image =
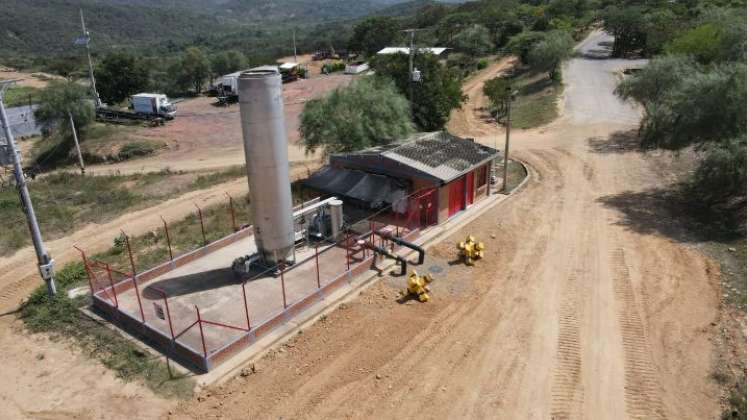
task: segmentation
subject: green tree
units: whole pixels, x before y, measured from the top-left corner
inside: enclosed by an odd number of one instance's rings
[[[558,71],[562,62],[571,57],[573,50],[574,42],[571,36],[567,32],[561,31],[552,31],[546,35],[543,40],[533,45],[528,55],[528,63],[534,70],[547,72],[550,79],[556,80],[559,74]]]
[[[497,77],[489,80],[483,85],[483,92],[489,100],[492,106],[495,110],[495,116],[499,117],[504,115],[506,111],[507,102],[510,97],[511,93],[510,89],[511,87],[509,80],[501,77]]]
[[[647,13],[644,18],[643,31],[644,29],[646,42],[644,54],[648,56],[661,53],[664,49],[666,44],[674,38],[680,30],[682,19],[669,9],[657,9]]]
[[[607,7],[602,14],[605,30],[609,33],[614,36],[614,42],[612,50],[612,56],[617,57],[621,57],[638,50],[643,50],[646,46],[645,18],[646,14],[646,9],[640,6],[632,6],[623,5]]]
[[[210,75],[210,63],[209,61],[201,49],[195,47],[191,47],[186,49],[181,61],[180,76],[184,82],[188,82],[193,87],[196,94],[200,94],[203,85],[205,81]]]
[[[329,96],[308,101],[302,113],[300,126],[301,138],[307,152],[313,152],[321,148],[325,154],[358,150],[375,145],[386,144],[405,137],[413,132],[408,101],[397,90],[393,82],[387,79],[374,77],[357,80],[347,87],[338,89]]]
[[[734,64],[730,63],[719,66],[709,71],[698,71],[682,78],[681,82],[677,83],[657,101],[647,104],[646,113],[642,122],[642,139],[645,146],[675,149],[733,138],[747,132],[747,91],[747,64],[738,63]]]
[[[39,106],[35,112],[35,117],[38,123],[47,130],[57,127],[68,129],[69,125],[68,123],[69,119],[68,112],[72,114],[76,127],[80,130],[92,122],[95,114],[93,103],[91,99],[89,90],[86,87],[71,81],[52,81],[40,94]]]
[[[349,49],[353,51],[361,53],[367,56],[372,56],[385,47],[390,46],[399,37],[399,27],[397,21],[390,17],[370,17],[357,24],[354,28],[353,34],[349,44]]]
[[[747,135],[743,135],[737,138],[722,141],[707,148],[706,156],[696,170],[690,188],[692,194],[702,200],[709,207],[721,206],[725,205],[736,208],[744,207],[747,203],[745,200],[747,196]]]
[[[466,99],[461,90],[461,79],[456,71],[441,64],[436,56],[429,53],[417,53],[414,60],[414,66],[421,72],[421,81],[412,83],[413,101],[411,105],[414,121],[420,129],[427,131],[433,131],[442,129],[448,120],[452,110],[460,107]],[[373,67],[378,75],[392,79],[401,93],[409,96],[411,85],[409,74],[409,58],[404,53],[384,56],[377,56],[372,63]]]
[[[127,52],[113,52],[105,57],[97,69],[96,77],[97,81],[97,88],[103,102],[111,104],[116,104],[121,102],[133,94],[137,93],[144,90],[149,86],[150,74],[148,66],[139,58]]]
[[[507,45],[508,50],[519,57],[523,63],[527,63],[529,54],[534,45],[544,40],[545,38],[545,34],[541,32],[528,31],[524,31],[512,37]]]
[[[468,27],[460,31],[453,39],[453,44],[457,49],[474,57],[487,54],[494,49],[494,45],[492,41],[490,32],[485,26],[476,24]]]
[[[639,102],[645,106],[659,102],[667,95],[685,78],[698,70],[698,65],[691,58],[683,56],[662,56],[653,60],[636,74],[623,80],[617,87],[616,92],[623,99],[631,99]]]
[[[74,144],[68,115],[72,115],[80,141],[84,141],[86,136],[86,128],[94,119],[95,111],[90,91],[87,87],[71,81],[53,81],[41,92],[39,106],[34,113],[37,121],[43,128],[45,138],[52,137],[54,141],[48,146],[43,144],[36,158],[35,165],[46,167],[52,166],[59,162],[69,161]]]
[[[243,69],[247,66],[247,59],[245,55],[239,51],[235,50],[228,50],[230,51],[221,52],[212,56],[210,64],[213,76],[217,77],[231,73]]]

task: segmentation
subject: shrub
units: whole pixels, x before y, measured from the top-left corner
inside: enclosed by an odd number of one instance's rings
[[[119,160],[126,160],[131,159],[137,157],[146,156],[154,153],[157,149],[156,145],[150,142],[140,141],[135,141],[137,142],[128,143],[123,146],[118,153],[117,158]]]

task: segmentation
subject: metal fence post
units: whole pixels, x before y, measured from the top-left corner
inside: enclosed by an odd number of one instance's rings
[[[245,310],[246,319],[247,323],[247,331],[251,330],[250,318],[248,310],[247,297],[246,298],[245,283],[247,282],[242,282],[242,293]]]
[[[202,346],[205,359],[207,359],[207,354],[206,345],[202,323],[202,322],[199,309],[196,304],[195,307],[197,315],[197,322],[199,327],[201,338]]]
[[[227,193],[225,193],[229,200],[229,206],[231,218],[232,226],[232,228],[234,232],[238,231],[238,226],[237,228],[236,221],[235,212],[233,204],[233,199],[231,195],[226,192]]]
[[[142,305],[139,289],[136,277],[137,277],[137,273],[135,265],[132,251],[128,236],[127,236],[123,230],[121,232],[124,237],[126,246],[127,248],[132,271],[132,280],[136,291],[136,295],[140,311],[141,317],[142,322],[145,323],[144,311]]]
[[[284,278],[284,266],[282,263],[280,266],[281,285],[282,289],[282,293],[284,309],[287,309],[287,305],[286,294]]]
[[[118,300],[116,290],[113,281],[112,277],[111,268],[109,264],[105,264],[106,270],[107,270],[107,274],[112,291],[114,298],[115,307],[118,308]]]
[[[173,261],[173,255],[171,241],[167,223],[163,217],[161,216],[164,228],[167,241],[170,258],[171,261]]]
[[[349,234],[346,234],[345,241],[346,256],[347,268],[348,272],[350,269],[350,249],[349,238]]]
[[[203,215],[200,207],[195,203],[195,207],[197,208],[200,221],[201,230],[203,239],[203,246],[207,246],[207,242],[205,232],[203,219]]]
[[[95,294],[95,291],[93,285],[93,281],[92,276],[86,255],[84,251],[76,246],[72,246],[81,253],[81,255],[84,265],[85,270],[88,277],[89,282],[89,286],[91,290],[91,292],[92,298]]]
[[[320,279],[319,256],[319,252],[318,250],[319,246],[320,245],[316,244],[315,249],[316,273],[317,275],[317,281],[318,289],[320,289],[321,288]]]
[[[166,310],[167,317],[169,325],[169,327],[172,339],[172,342],[175,341],[175,337],[172,322],[172,320],[170,315],[170,311],[168,303],[167,295],[162,290],[162,294]]]

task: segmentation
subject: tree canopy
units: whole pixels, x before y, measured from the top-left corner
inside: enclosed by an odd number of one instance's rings
[[[553,31],[545,35],[544,39],[538,42],[531,47],[528,56],[528,63],[534,70],[547,72],[550,79],[556,79],[558,75],[558,70],[562,62],[571,57],[573,50],[574,42],[571,36],[567,32],[558,30],[559,31]]]
[[[185,51],[178,68],[179,71],[178,76],[184,83],[192,86],[197,95],[202,91],[202,87],[205,81],[210,76],[210,62],[202,50],[195,47],[190,47]]]
[[[511,96],[511,84],[509,80],[500,76],[489,80],[483,85],[483,92],[489,100],[495,111],[497,116],[504,116],[507,102]]]
[[[390,46],[400,36],[398,23],[394,18],[382,16],[368,18],[362,21],[355,26],[353,30],[353,34],[349,43],[349,48],[354,51],[361,53],[367,56],[372,56],[385,47]]]
[[[70,81],[53,81],[40,93],[40,102],[39,106],[35,112],[35,117],[38,123],[48,130],[58,126],[66,127],[69,119],[68,113],[69,111],[72,115],[77,128],[81,129],[87,125],[93,120],[95,112],[89,89],[86,87]]]
[[[149,86],[150,80],[150,74],[149,69],[142,59],[132,54],[125,52],[113,52],[105,57],[97,69],[96,73],[97,85],[97,89],[103,102],[111,104],[116,104],[121,102],[133,94],[137,93],[144,90]]]
[[[455,35],[453,40],[453,44],[458,50],[473,56],[481,56],[489,53],[495,48],[489,31],[484,25],[474,24],[462,30]]]
[[[511,38],[507,46],[508,50],[520,57],[522,62],[527,63],[529,58],[529,54],[535,44],[539,43],[545,39],[545,34],[541,32],[529,31],[525,31]]]
[[[433,131],[442,129],[448,120],[452,110],[460,107],[466,99],[461,90],[461,79],[456,71],[441,64],[437,57],[429,53],[420,52],[415,55],[414,62],[414,67],[421,72],[421,81],[412,83],[413,96],[412,111],[414,121],[419,128],[425,131]],[[409,57],[403,53],[384,56],[377,56],[372,63],[377,75],[390,78],[394,81],[400,93],[409,96],[410,87],[409,66]]]
[[[235,50],[230,50],[215,54],[211,57],[210,64],[211,70],[214,77],[222,76],[243,69],[247,66],[247,59],[245,55],[239,51]]]
[[[712,9],[682,22],[683,28],[667,42],[664,48],[669,54],[654,59],[642,70],[622,82],[617,89],[617,94],[626,99],[634,99],[644,105],[644,116],[640,125],[641,142],[643,147],[677,150],[693,147],[701,158],[686,188],[687,196],[693,198],[696,203],[717,211],[722,220],[729,220],[747,207],[747,115],[744,111],[747,106],[747,26],[744,22],[745,12],[741,9]]]
[[[302,142],[308,152],[313,152],[321,148],[325,154],[353,151],[376,145],[387,144],[405,137],[413,132],[414,127],[411,121],[409,105],[406,99],[400,94],[392,81],[378,77],[369,77],[352,82],[350,86],[338,89],[328,96],[307,102],[301,116],[300,130]]]

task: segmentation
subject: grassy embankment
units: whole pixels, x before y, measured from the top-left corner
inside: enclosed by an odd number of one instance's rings
[[[130,340],[123,337],[120,333],[92,320],[79,309],[91,305],[90,296],[68,297],[68,290],[87,285],[87,277],[82,263],[77,262],[66,265],[57,275],[58,296],[49,298],[44,287],[39,287],[22,307],[19,315],[30,332],[43,333],[71,340],[126,381],[139,381],[157,393],[166,397],[185,398],[191,396],[194,383],[188,376],[174,374],[162,359],[145,352]],[[129,238],[137,270],[142,271],[168,260],[169,256],[164,228],[155,226],[154,230],[146,234]],[[203,246],[202,230],[196,213],[181,220],[169,224],[169,234],[174,254],[177,255]],[[207,207],[202,210],[207,243],[233,233],[233,224],[228,202]],[[129,259],[123,238],[115,237],[111,248],[90,258],[105,262],[124,271],[130,271]],[[237,226],[251,224],[247,198],[235,197],[234,207]],[[193,181],[198,184],[208,184],[220,180],[221,175],[216,174]],[[295,203],[301,202],[299,183],[295,183],[293,189]]]
[[[86,163],[92,164],[123,161],[152,154],[166,146],[163,142],[143,137],[138,134],[138,126],[119,126],[94,122],[80,132],[81,144],[81,152]],[[72,165],[77,164],[77,159],[73,152],[73,140],[66,130],[55,132],[48,137],[35,140],[31,150],[30,162],[43,169],[48,169],[66,165]]]
[[[40,94],[42,90],[38,88],[27,86],[13,86],[8,89],[5,94],[3,100],[5,107],[10,108],[20,106],[27,106],[29,103],[34,104],[38,103]]]
[[[138,381],[160,395],[172,398],[189,398],[195,385],[188,375],[175,374],[161,358],[144,351],[128,338],[83,314],[79,309],[90,306],[92,300],[88,295],[69,298],[68,290],[87,284],[87,276],[81,261],[66,265],[57,275],[58,296],[49,298],[44,287],[37,289],[22,307],[19,315],[28,330],[33,333],[46,333],[56,337],[70,340],[125,381]],[[163,228],[159,228],[148,234],[130,238],[138,271],[169,259]],[[175,254],[202,246],[202,237],[199,221],[192,215],[169,226],[169,231]],[[205,208],[202,213],[209,242],[232,232],[231,220],[226,203]],[[128,272],[129,262],[124,242],[119,238],[114,238],[113,245],[109,250],[91,257],[107,262]],[[237,223],[247,223],[249,216],[245,200],[236,200]]]
[[[159,203],[188,192],[209,187],[244,175],[243,167],[238,166],[224,171],[210,174],[164,171],[156,173],[128,175],[82,176],[77,174],[65,173],[54,174],[38,178],[30,183],[30,190],[39,222],[46,239],[55,239],[70,233],[90,223],[103,223],[125,213]],[[30,241],[23,213],[15,188],[6,184],[0,191],[0,229],[3,233],[0,237],[0,256],[8,255],[22,247],[29,245]]]
[[[529,129],[548,124],[559,116],[558,101],[563,91],[562,81],[549,79],[546,73],[537,73],[522,69],[517,69],[516,73],[509,79],[514,89],[518,91],[516,98],[512,105],[512,127],[519,129]]]

